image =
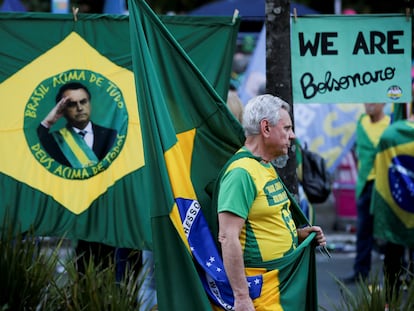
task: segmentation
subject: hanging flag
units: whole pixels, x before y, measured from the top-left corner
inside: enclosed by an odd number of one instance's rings
[[[143,146],[145,153],[145,165],[142,169],[143,179],[151,178],[152,182],[146,184],[145,197],[151,212],[149,220],[152,228],[158,307],[162,310],[211,310],[211,306],[193,260],[190,248],[197,247],[197,242],[191,242],[186,238],[194,235],[200,238],[194,231],[199,228],[199,214],[208,212],[211,200],[206,187],[217,178],[220,169],[231,155],[242,145],[244,138],[240,125],[231,114],[223,101],[156,16],[143,1],[129,1],[131,41],[138,106],[141,123]],[[205,264],[210,263],[211,270],[221,267],[223,276],[225,270],[213,260],[219,258],[216,250],[215,256],[207,257]],[[209,239],[209,230],[204,223],[202,239]],[[215,245],[210,233],[210,247]]]
[[[56,15],[40,13],[20,14],[1,14],[0,41],[9,43],[0,46],[0,94],[3,98],[0,117],[0,182],[2,186],[2,196],[0,202],[0,225],[6,217],[24,232],[33,226],[38,235],[56,236],[102,242],[110,245],[140,249],[150,249],[152,240],[149,219],[150,206],[155,202],[146,200],[148,193],[156,193],[161,185],[153,180],[146,164],[141,136],[142,128],[134,86],[129,31],[129,20],[127,16],[113,17],[106,15],[79,15],[76,22],[71,15]],[[92,96],[92,122],[117,132],[115,142],[109,146],[109,150],[97,164],[82,168],[65,165],[46,150],[37,133],[41,121],[55,105],[55,98],[61,86],[74,80],[87,86]],[[211,57],[210,67],[219,62],[231,64],[234,40],[239,20],[232,24],[232,18],[192,18],[193,24],[182,22],[180,16],[168,18],[167,26],[182,34],[183,49],[188,50],[190,56],[208,63]],[[216,72],[209,68],[209,80],[222,90],[229,82],[230,70],[226,71],[221,67],[216,67]],[[219,43],[227,49],[215,49],[216,41],[207,41],[208,34],[217,39],[215,31],[221,32]],[[193,42],[199,42],[198,32],[204,39],[204,50],[193,49]],[[66,123],[61,119],[52,130],[59,131]],[[212,166],[220,164],[211,158]],[[200,180],[200,187],[206,181]],[[219,53],[209,53],[212,49]]]
[[[205,18],[193,16],[177,15],[161,15],[161,20],[187,53],[198,68],[212,85],[222,99],[226,100],[230,84],[230,74],[232,69],[233,57],[236,45],[238,31],[240,23],[240,19],[231,17],[221,17],[217,16],[213,17]]]
[[[158,306],[160,310],[211,310],[210,300],[227,311],[233,307],[233,296],[215,240],[207,225],[208,220],[218,217],[206,193],[206,181],[215,181],[223,164],[222,160],[229,158],[244,141],[239,124],[234,124],[235,118],[229,116],[225,105],[170,34],[143,0],[131,0],[129,4],[132,48],[136,89],[146,164],[157,191],[151,206],[150,220],[152,228]],[[279,284],[280,306],[290,306],[284,310],[314,309],[316,304],[313,249],[310,245],[311,237],[289,256],[274,261],[268,274],[251,276],[250,294],[252,298],[266,299],[261,291],[263,283]],[[293,288],[286,286],[293,278],[300,286]],[[296,211],[305,219],[297,206]],[[292,302],[291,296],[299,297]],[[151,199],[147,193],[147,201]]]
[[[371,210],[374,216],[374,232],[375,236],[381,239],[410,247],[414,247],[414,135],[414,122],[407,120],[399,120],[392,124],[386,129],[381,137],[378,147],[379,148],[375,163],[376,175],[377,176],[371,204]]]

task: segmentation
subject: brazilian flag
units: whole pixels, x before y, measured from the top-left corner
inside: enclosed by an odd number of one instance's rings
[[[160,310],[210,310],[210,304],[192,258],[186,236],[191,230],[194,213],[210,206],[210,198],[207,187],[217,176],[221,167],[244,142],[241,126],[228,110],[223,100],[226,95],[239,20],[229,17],[223,18],[167,17],[165,25],[149,8],[144,1],[130,1],[130,17],[105,15],[0,14],[0,40],[5,43],[0,46],[0,95],[2,99],[0,119],[0,183],[1,187],[0,220],[8,219],[25,231],[32,226],[38,235],[57,236],[101,242],[114,246],[153,250],[155,258],[158,301]],[[61,86],[74,81],[87,85],[91,94],[92,122],[117,132],[115,141],[105,156],[96,164],[79,168],[64,165],[45,149],[37,134],[40,122],[54,106],[56,94]],[[58,131],[65,126],[64,120],[59,120],[51,130]],[[188,214],[179,213],[178,208],[188,207]],[[197,59],[204,69],[198,69]]]
[[[135,90],[135,80],[147,80],[150,76],[145,72],[133,75],[129,17],[117,15],[71,14],[23,13],[1,13],[0,18],[0,60],[0,94],[2,98],[0,120],[0,186],[0,227],[7,219],[25,232],[32,226],[38,235],[54,236],[102,242],[113,246],[147,249],[152,247],[152,237],[149,219],[153,209],[165,203],[161,199],[164,185],[152,177],[159,168],[146,158],[144,149],[153,147],[145,143],[142,135],[150,135],[143,125],[139,102]],[[208,161],[195,161],[199,189],[213,178],[215,167],[227,160],[221,157],[240,144],[239,127],[222,103],[221,98],[227,95],[232,60],[239,22],[230,17],[210,18],[175,16],[164,16],[166,29],[156,16],[150,15],[155,29],[162,26],[165,33],[173,33],[180,45],[173,39],[174,44],[165,44],[159,54],[150,54],[140,67],[156,62],[168,72],[170,64],[178,61],[169,57],[169,49],[177,49],[185,56],[188,63],[193,61],[202,68],[189,84],[180,74],[169,77],[169,83],[186,83],[185,88],[192,89],[206,69],[202,83],[214,96],[214,100],[193,95],[191,102],[185,101],[184,113],[173,106],[167,107],[172,115],[180,113],[173,121],[178,125],[181,118],[187,117],[193,120],[193,125],[201,125],[206,114],[196,120],[190,111],[217,109],[222,121],[220,133],[213,122],[206,127],[204,135],[220,142],[212,149],[224,149],[212,155],[208,147],[200,147]],[[95,165],[82,168],[75,168],[63,165],[45,150],[36,132],[41,121],[54,106],[57,92],[62,85],[73,81],[80,82],[87,86],[92,96],[92,122],[116,131],[117,137],[105,157]],[[147,29],[155,43],[161,35]],[[52,130],[58,130],[66,124],[61,119]],[[164,123],[151,123],[150,128],[164,127]],[[164,110],[164,118],[171,118]],[[206,177],[202,168],[209,170]],[[161,153],[150,157],[163,157]],[[168,76],[160,74],[160,80]],[[183,97],[179,93],[171,95]]]
[[[152,177],[144,196],[151,207],[150,220],[152,231],[158,306],[160,310],[212,310],[212,301],[215,309],[220,306],[222,310],[231,310],[234,303],[233,296],[220,254],[215,246],[215,239],[207,225],[207,215],[210,205],[208,186],[218,178],[220,168],[225,164],[220,160],[228,158],[242,145],[244,139],[238,123],[229,113],[219,96],[211,87],[174,39],[142,0],[129,0],[132,51],[136,89],[146,163],[144,169]],[[265,305],[282,310],[315,310],[317,306],[315,256],[312,244],[314,233],[293,252],[287,256],[269,263],[269,272],[248,277],[250,296]],[[296,204],[291,207],[299,216],[301,224],[308,222]],[[142,179],[149,178],[143,175]]]
[[[400,120],[393,123],[390,127],[385,130],[380,140],[378,147],[379,148],[375,163],[376,173],[376,180],[371,203],[371,210],[374,216],[374,234],[378,238],[398,244],[410,247],[414,247],[414,135],[414,122],[406,120]]]
[[[158,303],[159,310],[211,310],[211,305],[199,274],[199,267],[195,263],[195,259],[201,259],[199,251],[192,253],[197,242],[191,240],[193,233],[202,227],[201,231],[196,234],[199,243],[209,240],[213,248],[212,236],[201,215],[210,205],[211,199],[207,188],[218,177],[220,169],[235,151],[243,144],[244,138],[240,125],[231,114],[218,94],[211,86],[174,38],[144,2],[145,1],[129,1],[132,55],[138,106],[141,123],[145,164],[138,177],[143,181],[142,188],[137,189],[143,196],[150,211],[149,221],[152,229],[153,246]],[[217,250],[215,256],[207,257],[211,262],[204,262],[212,269],[216,267],[214,258],[219,260]],[[214,46],[208,52],[214,54]]]

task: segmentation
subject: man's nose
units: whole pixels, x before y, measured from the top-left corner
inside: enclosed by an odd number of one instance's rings
[[[83,105],[79,102],[77,102],[76,105],[77,110],[82,110],[83,109]]]

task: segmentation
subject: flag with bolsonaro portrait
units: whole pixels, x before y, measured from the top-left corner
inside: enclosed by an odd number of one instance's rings
[[[0,95],[2,99],[0,119],[0,179],[1,189],[0,212],[0,226],[10,221],[14,228],[25,231],[32,227],[37,235],[44,235],[97,241],[111,245],[141,249],[151,249],[152,237],[149,219],[151,205],[163,203],[152,201],[148,193],[157,194],[161,186],[150,174],[143,144],[142,122],[133,79],[146,79],[145,75],[133,77],[129,25],[129,16],[123,16],[79,14],[74,16],[68,14],[24,13],[0,13],[0,40],[8,43],[0,45]],[[205,75],[205,83],[213,86],[219,97],[226,96],[237,32],[240,20],[229,17],[207,18],[172,16],[160,16],[167,30],[183,45],[178,48],[188,53],[188,60],[194,62]],[[74,82],[80,83],[89,91],[91,108],[90,119],[94,128],[94,138],[92,150],[87,150],[67,126],[66,117],[61,117],[49,130],[48,140],[43,139],[41,123],[57,103],[57,97],[60,89]],[[102,138],[108,130],[115,135],[109,140]],[[212,45],[217,53],[207,53]]]

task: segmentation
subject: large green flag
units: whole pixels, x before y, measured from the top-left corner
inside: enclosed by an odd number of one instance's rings
[[[148,7],[143,0],[129,0],[132,51],[137,95],[146,163],[145,167],[152,168],[153,186],[156,190],[150,217],[153,235],[153,245],[158,303],[159,310],[211,310],[211,301],[222,310],[233,310],[234,299],[214,237],[209,230],[204,215],[210,207],[210,199],[206,191],[207,182],[217,179],[224,160],[230,157],[243,141],[239,125],[224,106],[221,100],[167,30]],[[250,294],[253,299],[261,299],[274,307],[276,302],[283,310],[315,310],[317,302],[314,250],[312,246],[312,235],[288,256],[269,262],[269,272],[247,277],[250,287]],[[308,222],[298,206],[294,203],[292,207],[300,225]],[[291,287],[292,282],[300,285]]]
[[[0,35],[3,43],[0,48],[2,62],[0,69],[0,83],[60,42],[70,31],[74,30],[78,33],[101,54],[108,58],[117,65],[132,70],[132,64],[129,37],[129,17],[124,15],[116,15],[78,14],[76,23],[72,15],[62,14],[34,13],[0,13]],[[160,19],[188,54],[192,60],[224,100],[226,98],[230,80],[227,76],[231,74],[232,62],[240,20],[222,16],[211,17],[176,15],[160,15]]]
[[[32,226],[38,235],[62,236],[106,243],[112,245],[142,249],[151,248],[150,210],[155,206],[166,204],[162,198],[163,185],[152,171],[157,169],[145,156],[144,144],[142,136],[144,131],[134,86],[134,79],[146,79],[146,73],[134,77],[132,70],[131,48],[128,17],[122,16],[80,14],[76,16],[35,13],[1,13],[0,18],[0,60],[0,95],[2,99],[0,119],[0,145],[2,151],[0,157],[0,225],[6,216],[25,230]],[[87,85],[92,96],[92,121],[116,131],[117,135],[107,154],[95,165],[82,168],[64,165],[46,151],[37,133],[40,122],[55,105],[55,97],[61,85],[75,81]],[[239,21],[232,22],[232,18],[191,18],[178,16],[165,18],[168,29],[183,41],[183,47],[196,62],[207,70],[206,77],[223,96],[228,84],[237,30]],[[219,165],[222,159],[213,157],[205,167]],[[61,119],[52,130],[57,132],[65,123]],[[199,45],[204,47],[204,52],[193,47]],[[163,127],[162,122],[150,126]],[[172,80],[179,80],[181,76],[175,75]],[[225,107],[221,107],[223,115],[227,113]],[[189,108],[186,114],[191,117]],[[215,173],[211,170],[209,178]]]
[[[217,178],[220,169],[231,155],[242,145],[244,138],[240,125],[226,108],[225,104],[162,23],[143,1],[129,1],[132,52],[134,64],[134,70],[145,157],[145,164],[142,179],[151,178],[144,195],[151,209],[150,218],[152,229],[158,304],[160,310],[211,310],[210,302],[204,289],[192,253],[194,244],[189,241],[191,234],[197,227],[198,215],[210,206],[210,198],[206,187]],[[206,228],[204,234],[197,235],[199,239],[208,239],[210,234]]]
[[[414,140],[414,122],[407,120],[399,120],[392,124],[386,129],[381,137],[378,147],[379,148],[375,163],[376,175],[375,187],[371,203],[371,210],[374,216],[374,233],[376,237],[399,244],[410,247],[414,247]]]

